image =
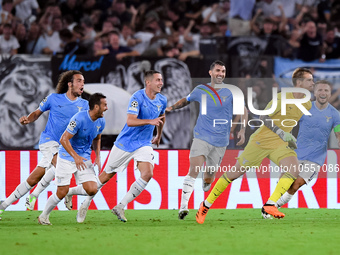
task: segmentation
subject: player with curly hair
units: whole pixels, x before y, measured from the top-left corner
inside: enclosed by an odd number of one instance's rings
[[[71,70],[65,72],[60,75],[57,87],[56,92],[49,95],[41,101],[38,108],[27,116],[22,116],[19,120],[22,125],[26,125],[35,121],[45,112],[49,110],[49,117],[45,129],[40,136],[39,145],[39,149],[43,156],[37,166],[29,176],[26,181],[20,183],[7,199],[0,204],[0,218],[6,208],[26,194],[39,182],[39,183],[33,193],[26,198],[26,207],[33,211],[36,200],[39,195],[49,184],[54,178],[58,149],[60,144],[59,141],[68,124],[68,122],[74,114],[80,111],[89,109],[88,101],[79,97],[83,94],[84,84],[84,78],[81,71]]]

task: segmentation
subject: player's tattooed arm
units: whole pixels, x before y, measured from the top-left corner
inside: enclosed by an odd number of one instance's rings
[[[188,102],[186,98],[183,98],[181,99],[173,105],[166,108],[166,112],[170,112],[184,107],[188,105],[189,104],[190,104],[189,100]]]

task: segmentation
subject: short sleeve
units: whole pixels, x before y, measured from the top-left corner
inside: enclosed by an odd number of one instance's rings
[[[140,98],[135,95],[133,95],[130,99],[128,108],[127,113],[130,114],[138,115],[140,110],[140,108],[142,103]]]
[[[39,110],[41,110],[43,112],[50,110],[51,106],[52,96],[52,94],[49,95],[42,100],[39,105]]]
[[[73,116],[70,121],[66,129],[70,134],[75,135],[78,131],[81,125],[81,122],[78,117],[78,114],[77,114]]]
[[[197,101],[199,101],[201,93],[200,92],[198,88],[197,87],[193,89],[193,90],[186,98],[188,102]]]
[[[21,46],[20,45],[16,37],[13,37],[12,44],[12,49],[17,49]]]

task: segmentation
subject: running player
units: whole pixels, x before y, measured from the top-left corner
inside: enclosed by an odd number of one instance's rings
[[[299,122],[299,131],[297,139],[297,148],[295,151],[299,160],[300,168],[300,174],[288,190],[279,199],[276,204],[278,208],[289,202],[298,189],[302,186],[309,183],[313,178],[317,177],[319,171],[322,165],[324,164],[327,153],[327,145],[330,134],[333,128],[338,141],[338,145],[340,148],[340,116],[338,110],[328,103],[328,101],[331,96],[331,90],[332,84],[325,80],[320,80],[315,83],[314,94],[316,100],[312,103],[312,107],[310,111],[311,116],[303,115]],[[268,214],[262,213],[264,218],[268,218]]]
[[[181,199],[181,203],[178,217],[181,221],[189,214],[188,203],[194,188],[194,183],[205,161],[206,163],[203,179],[203,191],[208,192],[214,179],[216,173],[224,155],[229,142],[231,123],[233,115],[233,98],[230,90],[226,88],[215,90],[215,84],[222,84],[226,74],[225,64],[220,61],[214,61],[210,67],[209,73],[212,82],[207,85],[199,85],[185,98],[183,98],[174,104],[173,106],[167,107],[166,111],[169,112],[173,110],[179,109],[189,104],[194,101],[201,103],[202,95],[208,92],[212,94],[217,93],[220,98],[222,98],[221,105],[215,105],[214,98],[207,96],[207,108],[208,114],[202,115],[200,111],[194,130],[194,137],[190,152],[190,167],[188,173],[184,178]],[[242,127],[237,137],[241,140],[236,145],[242,145],[245,140],[244,132],[246,127]],[[214,124],[214,119],[225,119],[229,123],[216,126]],[[245,124],[247,121],[247,109],[245,109]]]
[[[6,208],[26,194],[41,180],[41,181],[37,186],[33,195],[28,196],[26,200],[26,205],[30,210],[34,210],[34,205],[38,196],[49,184],[53,180],[55,173],[55,168],[60,138],[67,126],[70,119],[73,115],[81,110],[88,110],[88,101],[81,98],[80,97],[83,92],[84,84],[84,78],[81,72],[72,70],[64,72],[60,75],[56,90],[56,93],[53,93],[43,99],[38,108],[27,116],[22,116],[19,120],[22,125],[26,125],[35,121],[46,111],[50,110],[47,124],[44,131],[42,132],[39,143],[39,148],[43,156],[43,157],[34,170],[29,176],[26,181],[18,185],[9,197],[5,201],[0,204],[0,218]]]
[[[130,100],[127,112],[127,122],[116,140],[112,148],[105,168],[98,178],[98,190],[117,173],[123,171],[133,158],[141,175],[131,186],[127,193],[120,202],[112,209],[112,213],[116,215],[120,221],[127,222],[125,215],[124,208],[127,204],[135,199],[145,188],[153,175],[154,162],[153,161],[153,149],[150,144],[159,145],[161,138],[162,131],[165,120],[165,112],[167,101],[166,97],[160,94],[163,83],[162,75],[158,71],[150,70],[145,73],[144,82],[145,80],[145,88],[138,91],[133,94]],[[84,221],[89,206],[94,196],[89,196],[84,200],[79,209],[77,215],[77,221],[80,223]],[[72,209],[72,195],[88,195],[80,185],[76,187],[71,188],[65,200],[68,208]],[[157,127],[157,134],[153,139],[153,132],[156,125]]]
[[[282,212],[278,211],[275,204],[282,195],[286,192],[297,177],[299,173],[297,156],[294,149],[296,149],[295,138],[290,132],[295,123],[302,117],[303,113],[296,105],[290,104],[286,105],[286,115],[281,115],[281,93],[278,94],[278,103],[276,109],[272,114],[261,117],[265,125],[259,128],[251,137],[245,149],[238,159],[234,167],[233,171],[225,172],[219,179],[206,200],[202,202],[196,216],[196,222],[203,224],[208,211],[214,202],[232,181],[240,177],[246,172],[247,168],[259,167],[262,161],[266,157],[287,171],[282,176],[279,180],[277,186],[267,202],[262,208],[265,212],[277,218],[281,218],[285,216]],[[310,70],[303,68],[297,68],[293,73],[292,78],[294,86],[298,88],[303,88],[311,91],[313,88],[313,76]],[[287,99],[302,98],[306,97],[304,93],[290,93],[285,94]],[[311,109],[312,103],[308,101],[302,104],[307,110]],[[268,103],[266,110],[270,108],[273,102]],[[285,127],[281,122],[285,120]]]
[[[72,174],[74,174],[77,183],[82,185],[87,194],[91,196],[97,193],[97,182],[94,167],[91,161],[91,146],[92,144],[97,157],[95,158],[100,159],[100,154],[101,134],[105,126],[105,120],[103,117],[103,113],[108,109],[107,104],[106,97],[100,93],[95,93],[89,97],[89,103],[90,111],[80,111],[72,117],[65,131],[61,137],[57,163],[56,168],[55,180],[57,187],[56,193],[50,196],[43,211],[38,218],[38,222],[43,225],[51,225],[49,218],[50,213],[65,196],[68,192]]]

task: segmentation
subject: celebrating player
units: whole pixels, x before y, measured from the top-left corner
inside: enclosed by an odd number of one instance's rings
[[[300,168],[300,174],[288,190],[279,199],[276,204],[278,208],[289,202],[298,189],[302,186],[309,183],[314,178],[318,175],[319,170],[325,161],[327,150],[328,139],[333,128],[338,141],[338,145],[340,148],[340,116],[338,110],[328,103],[328,101],[331,96],[331,83],[325,80],[320,80],[315,83],[314,94],[316,100],[312,103],[312,107],[310,111],[311,116],[302,116],[299,122],[299,131],[297,139],[297,148],[295,151],[299,160]],[[261,212],[264,218],[270,217],[264,212]]]
[[[153,161],[153,151],[151,144],[159,145],[161,138],[162,131],[165,120],[165,110],[167,102],[166,97],[160,94],[163,83],[162,75],[158,71],[150,70],[145,73],[145,88],[138,91],[133,94],[130,100],[127,112],[127,122],[116,140],[112,148],[105,168],[98,178],[98,190],[117,173],[124,170],[133,158],[136,163],[137,167],[141,174],[140,178],[133,183],[128,191],[119,204],[112,209],[112,213],[116,215],[120,221],[126,222],[127,220],[125,216],[124,207],[138,196],[145,188],[153,175],[154,162]],[[77,217],[77,222],[84,222],[88,208],[92,200],[93,196],[88,196],[81,205],[78,212]],[[71,200],[72,195],[88,195],[80,185],[76,187],[71,188],[65,200],[69,209],[72,209]],[[155,126],[157,126],[157,135],[152,139]]]
[[[245,149],[238,159],[234,167],[233,171],[225,172],[219,179],[206,200],[202,202],[196,216],[196,222],[203,224],[208,211],[211,206],[214,202],[222,193],[231,182],[244,174],[248,168],[259,167],[265,156],[287,171],[282,176],[279,180],[277,185],[274,191],[262,209],[265,212],[277,218],[281,218],[286,216],[278,210],[275,204],[281,196],[288,190],[299,174],[297,156],[294,149],[296,149],[295,138],[290,132],[295,123],[302,117],[303,113],[296,105],[290,104],[286,105],[286,115],[281,115],[281,104],[279,102],[276,108],[272,114],[260,117],[265,124],[256,131],[251,137]],[[310,70],[303,68],[297,68],[293,73],[292,78],[294,86],[298,88],[303,88],[311,91],[313,88],[313,76]],[[287,99],[301,98],[306,97],[304,93],[289,92],[285,95]],[[307,110],[311,109],[312,103],[308,101],[302,104]],[[273,102],[272,100],[267,106],[266,109],[270,108]],[[281,102],[281,92],[278,95],[278,101]],[[286,120],[286,126],[282,125],[282,120]],[[273,121],[264,121],[270,119]]]
[[[78,184],[81,184],[88,195],[93,195],[97,193],[97,184],[94,166],[91,161],[91,143],[96,154],[96,159],[100,159],[100,154],[101,134],[105,126],[105,120],[103,117],[103,113],[108,109],[107,104],[106,97],[100,93],[96,93],[90,96],[89,103],[90,111],[80,111],[72,117],[67,127],[60,140],[61,146],[59,148],[58,158],[56,168],[56,179],[55,181],[58,187],[56,193],[50,196],[42,213],[38,218],[39,223],[43,225],[50,225],[49,216],[52,211],[61,200],[65,197],[68,192],[71,179],[73,173]]]
[[[42,113],[49,110],[49,114],[48,121],[44,130],[41,135],[39,143],[39,148],[43,156],[43,157],[34,170],[29,176],[26,181],[18,185],[9,197],[5,201],[0,204],[0,217],[8,206],[22,197],[39,182],[33,193],[26,198],[26,207],[33,211],[34,205],[38,196],[49,184],[53,180],[55,173],[55,168],[60,138],[66,128],[71,117],[81,110],[88,110],[88,101],[81,98],[80,97],[83,92],[84,84],[84,78],[81,72],[72,70],[64,72],[60,75],[56,90],[56,93],[52,93],[41,102],[38,109],[26,116],[22,116],[19,120],[22,125],[26,125],[35,121],[40,117]]]
[[[182,191],[181,202],[178,218],[182,220],[189,214],[188,203],[194,188],[194,184],[204,162],[206,162],[206,166],[203,179],[203,190],[207,192],[210,188],[215,176],[217,170],[220,165],[226,149],[229,143],[230,129],[230,125],[233,115],[233,98],[230,90],[226,88],[215,90],[215,84],[222,84],[226,74],[225,64],[220,61],[214,61],[210,67],[209,73],[212,82],[207,85],[199,85],[185,98],[183,98],[170,107],[165,110],[168,112],[181,108],[197,100],[201,105],[202,94],[207,94],[206,90],[213,94],[217,93],[220,98],[223,98],[223,103],[221,100],[221,105],[215,105],[214,98],[207,96],[207,108],[208,114],[202,115],[200,111],[194,130],[194,137],[190,152],[190,166],[189,171],[184,179]],[[246,127],[242,127],[237,137],[241,140],[236,145],[242,145],[245,140],[244,132]],[[228,121],[228,124],[219,125],[215,128],[214,123],[214,119],[224,119]],[[245,124],[247,121],[247,110],[245,107]]]

